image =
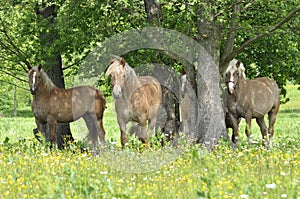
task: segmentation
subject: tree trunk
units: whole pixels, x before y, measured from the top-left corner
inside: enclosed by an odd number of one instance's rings
[[[144,0],[144,3],[145,11],[147,14],[147,22],[152,26],[156,25],[159,26],[160,26],[162,18],[162,12],[160,4],[155,1],[157,0]]]
[[[195,89],[196,99],[195,101],[191,106],[198,111],[191,115],[195,120],[196,125],[191,127],[193,136],[192,139],[210,149],[223,136],[221,135],[228,137],[225,125],[225,117],[222,105],[219,86],[220,78],[218,67],[219,66],[221,41],[220,28],[216,22],[210,20],[210,19],[207,15],[207,11],[202,6],[199,10],[198,26],[199,38],[198,42],[200,43],[201,47],[197,44],[187,38],[183,42],[183,53],[187,49],[188,59],[182,62],[192,87]],[[168,118],[166,124],[172,124],[173,129],[176,129],[177,120],[176,116],[176,106],[174,106],[174,101],[168,94],[163,96],[165,104],[163,105],[166,109]],[[154,10],[159,10],[160,8],[156,2],[152,0],[144,0],[146,8],[146,5]],[[149,23],[152,24],[150,20],[154,20],[154,13],[147,13]],[[198,60],[198,65],[194,67],[193,63]],[[166,51],[166,55],[173,53]],[[185,48],[185,46],[189,46],[189,48]],[[192,42],[190,43],[184,43],[186,42]],[[185,62],[189,62],[186,65]]]
[[[237,0],[235,5],[233,8],[233,13],[231,19],[231,26],[230,30],[228,33],[226,38],[227,38],[225,43],[223,52],[221,56],[219,69],[220,73],[224,73],[223,72],[227,67],[229,62],[225,62],[225,61],[229,55],[233,52],[235,39],[236,37],[236,31],[238,28],[238,17],[240,13],[240,6],[241,0]]]
[[[205,60],[199,60],[198,67],[203,67],[197,70],[197,87],[198,109],[198,141],[204,145],[208,148],[210,148],[223,136],[228,138],[227,132],[225,126],[225,116],[222,104],[220,93],[220,88],[219,84],[220,80],[219,68],[221,39],[221,34],[220,28],[217,22],[213,21],[213,17],[208,17],[207,14],[210,11],[204,10],[207,8],[201,7],[199,10],[199,17],[197,23],[198,32],[199,36],[199,43],[210,56],[201,58]]]
[[[36,11],[37,15],[41,17],[41,20],[47,20],[47,27],[43,27],[43,31],[40,33],[41,51],[41,55],[42,59],[45,63],[44,67],[49,77],[57,87],[61,88],[65,88],[65,85],[63,77],[62,62],[61,56],[58,49],[49,52],[55,41],[59,36],[55,28],[54,20],[57,15],[56,11],[56,7],[53,3],[52,5],[44,5],[40,7],[37,4]],[[57,124],[57,143],[59,149],[63,149],[65,144],[67,144],[70,140],[71,142],[74,140],[72,136],[69,124]]]

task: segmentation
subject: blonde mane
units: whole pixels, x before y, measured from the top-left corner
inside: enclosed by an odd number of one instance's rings
[[[33,70],[40,73],[41,77],[41,80],[45,87],[48,92],[52,91],[56,86],[55,85],[52,81],[48,76],[44,70],[43,69],[39,70],[38,69],[37,67],[33,67],[32,70]]]
[[[44,84],[48,92],[52,91],[55,87],[54,83],[52,81],[48,76],[46,73],[46,72],[43,71],[43,69],[40,70],[42,81],[44,81]]]
[[[236,59],[234,59],[230,61],[228,66],[225,72],[225,74],[231,71],[235,71],[238,70],[238,71],[246,81],[245,69],[244,64],[238,60]],[[239,67],[237,67],[238,61],[239,63]]]

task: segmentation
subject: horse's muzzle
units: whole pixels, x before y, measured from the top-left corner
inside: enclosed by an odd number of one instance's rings
[[[230,81],[226,84],[228,85],[228,89],[231,95],[232,94],[233,94],[235,90],[236,86],[234,82]]]
[[[33,95],[35,95],[37,91],[37,88],[33,89],[35,88],[30,88],[30,93]]]
[[[121,98],[122,94],[122,90],[120,86],[119,85],[115,85],[113,88],[113,95],[114,99],[118,99]]]

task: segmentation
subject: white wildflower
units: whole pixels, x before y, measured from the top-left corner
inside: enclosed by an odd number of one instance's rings
[[[276,188],[276,184],[274,183],[270,184],[266,184],[266,188],[271,189],[275,189]]]
[[[284,172],[281,172],[282,177],[283,176],[284,176],[288,175]]]
[[[240,198],[244,199],[248,199],[248,195],[247,194],[243,194],[239,196],[241,197]]]

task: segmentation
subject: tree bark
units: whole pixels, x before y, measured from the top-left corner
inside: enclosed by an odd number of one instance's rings
[[[227,37],[222,55],[221,56],[220,64],[219,69],[221,74],[226,69],[229,62],[225,62],[224,64],[223,60],[224,60],[233,52],[234,44],[236,36],[236,31],[238,27],[238,17],[240,13],[240,6],[241,0],[237,0],[236,3],[233,8],[233,13],[231,19],[231,23],[230,30],[227,35]]]
[[[147,14],[147,22],[152,26],[156,25],[159,26],[160,26],[162,18],[162,12],[160,4],[155,1],[157,0],[144,0],[144,3],[145,11]]]
[[[223,136],[228,138],[227,132],[225,126],[225,116],[221,100],[219,82],[220,82],[219,65],[220,58],[221,36],[221,28],[217,22],[213,20],[213,13],[209,10],[205,10],[210,6],[199,6],[198,14],[197,27],[199,36],[198,41],[203,48],[208,53],[209,57],[201,57],[205,60],[199,60],[197,67],[204,67],[200,70],[206,72],[201,74],[199,68],[198,68],[197,73],[197,80],[198,116],[198,126],[197,124],[198,132],[198,142],[202,143],[205,147],[210,148]],[[213,74],[212,71],[216,71]]]
[[[57,32],[54,27],[55,26],[54,21],[57,15],[56,11],[57,7],[54,4],[50,5],[44,5],[40,7],[37,4],[36,11],[37,15],[41,17],[41,20],[47,20],[47,27],[43,27],[43,31],[40,34],[41,50],[41,54],[42,60],[46,63],[43,67],[46,71],[49,77],[57,87],[61,88],[65,88],[65,83],[63,77],[62,63],[62,59],[58,49],[52,50],[50,53],[49,50],[50,48],[59,36]],[[63,149],[65,144],[69,143],[69,142],[74,140],[72,136],[69,123],[65,124],[57,124],[57,144],[59,149]]]

